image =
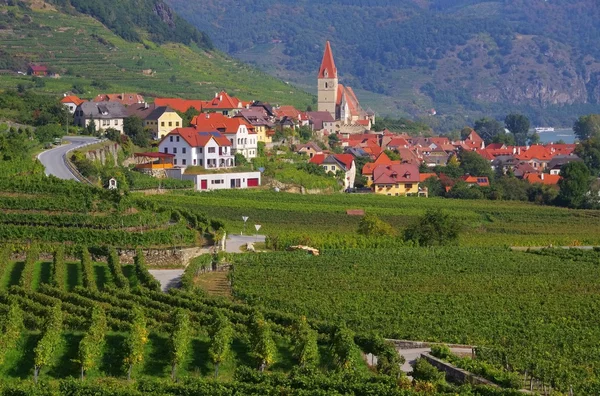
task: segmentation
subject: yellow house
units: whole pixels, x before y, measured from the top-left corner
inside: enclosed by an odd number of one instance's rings
[[[268,121],[267,119],[260,111],[247,109],[242,109],[233,117],[237,117],[245,119],[254,129],[257,135],[257,142],[272,143],[272,137],[274,134],[274,129],[273,131],[274,124]]]
[[[158,107],[148,115],[144,121],[144,126],[152,130],[155,139],[160,140],[174,129],[182,127],[182,119],[177,112],[169,107],[166,107]]]
[[[405,164],[381,165],[373,169],[373,181],[372,186],[374,193],[379,194],[393,196],[397,196],[418,195],[420,178],[419,169],[416,165],[403,163]]]

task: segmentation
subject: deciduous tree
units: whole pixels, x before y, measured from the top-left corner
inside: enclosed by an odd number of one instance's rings
[[[574,124],[573,129],[575,134],[579,140],[583,141],[593,137],[600,138],[600,114],[588,114],[590,115],[580,116]]]
[[[415,242],[422,246],[448,245],[457,243],[461,227],[459,222],[448,214],[438,209],[434,210],[430,209],[411,226],[406,229],[404,235],[405,240]]]
[[[558,184],[560,189],[557,199],[557,201],[560,205],[575,208],[579,208],[584,207],[586,201],[586,197],[590,190],[591,180],[589,171],[583,162],[570,162],[562,167],[560,173],[562,177]]]

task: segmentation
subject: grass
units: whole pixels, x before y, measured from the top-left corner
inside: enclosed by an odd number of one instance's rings
[[[0,6],[0,11],[12,10],[17,17],[10,21],[11,30],[0,31],[0,49],[8,54],[30,62],[42,63],[60,72],[61,78],[56,79],[46,78],[44,87],[35,89],[54,95],[70,91],[73,85],[83,86],[85,90],[83,97],[90,98],[102,92],[139,92],[149,96],[172,96],[205,99],[213,97],[215,92],[224,89],[244,100],[259,99],[275,103],[288,103],[304,108],[314,100],[312,96],[227,56],[217,51],[208,52],[178,44],[150,45],[128,42],[115,35],[93,18],[81,15],[67,15],[54,11],[26,11],[32,19],[32,23],[22,23],[23,11],[16,7]],[[3,73],[0,77],[0,89],[14,88],[19,84],[31,84],[30,77]],[[108,84],[108,88],[99,88],[92,85],[93,80]],[[142,70],[152,69],[154,74],[150,76],[144,75]]]
[[[228,271],[214,271],[198,275],[194,280],[196,286],[207,292],[211,296],[221,296],[231,298],[231,288],[229,284],[228,275]]]

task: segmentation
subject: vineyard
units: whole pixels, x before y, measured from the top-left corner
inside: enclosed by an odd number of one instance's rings
[[[556,389],[566,392],[573,386],[576,394],[598,394],[600,390],[600,370],[596,364],[600,359],[600,329],[596,323],[600,308],[599,293],[600,253],[592,251],[547,250],[535,253],[514,252],[501,248],[402,248],[374,250],[329,250],[317,257],[295,252],[236,256],[233,277],[233,295],[249,304],[319,320],[344,322],[355,331],[375,331],[390,338],[446,342],[480,346],[479,356],[489,362],[522,374],[526,372]]]
[[[223,221],[228,227],[230,232],[239,233],[243,227],[242,216],[249,216],[249,224],[262,224],[261,233],[279,237],[282,247],[300,243],[311,244],[321,248],[332,248],[389,247],[398,246],[399,241],[367,241],[354,237],[361,217],[347,215],[347,209],[360,209],[374,213],[400,230],[410,224],[428,209],[443,209],[465,225],[459,243],[466,246],[545,246],[600,245],[600,211],[584,210],[574,210],[510,201],[500,201],[405,198],[356,194],[304,195],[272,192],[261,190],[242,190],[238,191],[217,191],[203,194],[178,192],[143,198],[162,205],[167,204],[174,208],[201,210]]]

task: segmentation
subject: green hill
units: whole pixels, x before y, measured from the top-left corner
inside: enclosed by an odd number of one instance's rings
[[[355,87],[362,102],[382,114],[423,116],[434,106],[439,114],[465,116],[461,122],[483,115],[503,117],[510,111],[524,111],[536,125],[572,125],[573,116],[600,109],[600,52],[595,42],[600,32],[600,6],[596,0],[373,0],[335,0],[328,2],[312,0],[245,0],[241,1],[225,0],[166,0],[177,12],[209,34],[217,47],[272,74],[299,84],[307,89],[316,89],[316,74],[326,39],[331,41],[342,83]],[[257,23],[240,24],[231,16],[232,10]]]
[[[80,92],[81,97],[91,97],[102,92],[139,92],[147,96],[171,96],[208,99],[222,89],[245,100],[259,99],[276,103],[288,103],[303,108],[314,102],[311,95],[214,50],[208,37],[175,16],[171,9],[158,0],[103,2],[104,7],[95,7],[96,1],[56,0],[56,4],[35,0],[26,2],[8,0],[0,2],[0,89],[13,89],[20,85],[21,89],[33,86],[42,93],[61,94],[68,91]],[[33,81],[30,77],[16,73],[25,71],[29,63],[44,64],[61,77]],[[141,11],[136,14],[128,12],[135,6],[139,6]]]

